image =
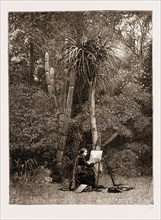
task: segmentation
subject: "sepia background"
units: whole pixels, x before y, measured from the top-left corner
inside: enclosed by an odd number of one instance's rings
[[[10,155],[10,204],[123,204],[153,204],[152,175],[152,94],[152,15],[151,11],[99,11],[93,12],[55,12],[9,13],[9,83]],[[77,199],[68,194],[64,201],[64,192],[57,192],[60,183],[58,174],[54,172],[54,163],[57,156],[60,136],[57,125],[57,114],[59,114],[55,101],[47,88],[47,83],[45,77],[45,53],[48,52],[50,67],[54,68],[57,89],[56,98],[61,103],[60,85],[62,85],[62,64],[59,63],[63,56],[62,49],[65,43],[65,39],[70,36],[77,42],[84,41],[82,37],[88,38],[92,37],[103,42],[107,41],[111,46],[115,61],[109,59],[108,68],[100,64],[98,72],[103,75],[107,74],[107,80],[101,81],[96,90],[96,117],[101,146],[105,154],[109,155],[108,161],[113,170],[116,181],[127,182],[136,189],[118,196],[106,194],[102,195],[95,194],[92,201],[90,195],[88,202],[86,195],[81,195],[82,198]],[[92,139],[90,132],[91,127],[89,119],[90,114],[87,101],[88,88],[85,83],[76,79],[71,115],[65,147],[63,149],[63,159],[62,164],[69,164],[76,155],[81,145],[91,149]],[[111,185],[110,179],[106,173],[101,180],[106,187]],[[46,173],[42,173],[43,177],[52,177],[52,182],[44,180],[39,172],[43,166]],[[23,172],[20,167],[25,167],[25,162],[34,168]],[[64,173],[68,179],[69,166],[66,166]],[[115,70],[119,70],[116,75]]]

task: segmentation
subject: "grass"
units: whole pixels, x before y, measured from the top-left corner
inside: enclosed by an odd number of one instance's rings
[[[127,184],[134,188],[132,190],[120,193],[108,193],[106,188],[100,192],[88,192],[76,193],[72,191],[62,191],[58,189],[63,185],[55,183],[45,184],[47,185],[41,184],[37,185],[30,182],[26,183],[26,184],[18,182],[10,185],[10,204],[32,205],[41,204],[71,204],[78,204],[113,205],[148,205],[153,204],[153,190],[152,177],[140,177],[130,178],[118,176],[115,181],[117,185],[120,183]],[[107,187],[113,186],[110,177],[107,175],[100,178],[99,184],[103,185]]]

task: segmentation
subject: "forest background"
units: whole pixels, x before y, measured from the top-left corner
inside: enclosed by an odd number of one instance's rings
[[[96,118],[98,130],[101,134],[101,146],[105,154],[108,154],[108,161],[115,174],[130,176],[152,175],[152,71],[152,15],[150,11],[96,11],[94,12],[59,12],[47,13],[43,12],[21,13],[13,12],[9,13],[9,116],[10,138],[10,174],[17,178],[32,174],[38,166],[45,166],[52,171],[52,177],[54,182],[59,180],[55,167],[56,155],[59,148],[59,139],[60,139],[57,107],[54,100],[50,95],[47,86],[45,76],[45,53],[48,52],[49,56],[49,61],[54,70],[56,79],[55,84],[56,97],[60,97],[61,86],[63,79],[63,66],[60,62],[63,56],[62,51],[67,37],[71,37],[76,40],[92,36],[97,40],[106,41],[111,46],[114,57],[114,63],[117,70],[117,75],[113,70],[100,65],[99,70],[102,74],[107,76],[106,80],[101,79],[101,86],[97,85],[96,94]],[[92,145],[91,125],[89,119],[89,105],[87,97],[88,89],[86,84],[82,81],[77,79],[75,85],[73,102],[65,146],[63,150],[63,168],[67,177],[71,171],[70,167],[80,148],[85,146],[91,149]]]

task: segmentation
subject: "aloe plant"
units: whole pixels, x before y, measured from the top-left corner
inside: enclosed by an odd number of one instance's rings
[[[100,35],[95,35],[97,36],[87,37],[83,36],[83,37],[76,40],[70,37],[68,38],[63,50],[65,53],[63,54],[62,63],[65,68],[74,69],[76,72],[76,77],[80,77],[84,82],[88,83],[89,89],[89,108],[91,125],[93,149],[95,149],[98,141],[98,134],[96,121],[95,110],[95,98],[96,88],[109,87],[109,81],[108,74],[111,70],[117,72],[118,70],[116,63],[116,59],[113,52],[112,45],[107,45],[108,41],[102,41]],[[103,68],[105,73],[105,74],[101,72]]]
[[[62,170],[62,161],[63,157],[64,149],[66,142],[68,128],[68,124],[70,120],[71,116],[71,112],[73,101],[73,97],[76,78],[77,77],[81,78],[82,81],[87,83],[89,87],[89,107],[91,124],[92,138],[93,149],[95,149],[98,142],[98,134],[96,121],[95,110],[95,100],[96,86],[98,89],[100,85],[104,87],[108,84],[108,80],[107,75],[101,74],[99,73],[103,63],[107,74],[111,69],[116,71],[118,69],[114,63],[115,58],[111,47],[106,45],[106,41],[102,43],[99,36],[92,37],[88,38],[84,36],[77,41],[70,37],[66,39],[65,44],[62,51],[62,58],[61,63],[63,68],[64,74],[64,83],[62,83],[61,94],[59,98],[55,96],[54,91],[54,81],[55,83],[54,74],[54,69],[49,67],[49,55],[50,54],[46,53],[45,58],[45,67],[46,81],[48,86],[48,90],[51,97],[54,97],[55,103],[59,103],[58,107],[58,111],[59,135],[60,136],[58,145],[57,156],[57,164],[61,178]],[[69,75],[69,86],[67,89],[67,95],[66,92],[66,87],[67,75]]]
[[[31,176],[32,175],[33,175],[34,170],[37,166],[37,161],[34,159],[28,158],[27,160],[23,161],[19,158],[16,160],[14,160],[15,164],[15,168],[14,166],[16,172],[17,172],[19,178],[23,178],[26,179],[26,178]]]

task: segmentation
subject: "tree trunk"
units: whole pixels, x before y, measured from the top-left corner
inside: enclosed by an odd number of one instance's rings
[[[69,85],[68,93],[67,97],[66,106],[66,113],[68,117],[69,121],[71,117],[72,105],[73,101],[74,89],[75,85],[76,73],[74,69],[72,69],[70,74]]]
[[[92,140],[92,146],[93,150],[101,150],[101,134],[98,135],[96,120],[95,109],[95,91],[96,79],[94,79],[93,83],[90,84],[89,95],[89,104],[90,118],[91,124]],[[103,172],[103,167],[102,163],[98,164],[98,163],[94,165],[94,170],[96,178],[97,181],[98,179],[100,174],[101,175]],[[99,182],[96,182],[96,186],[98,183]],[[98,142],[99,140],[99,144]]]
[[[60,113],[59,118],[59,140],[57,154],[57,168],[59,172],[59,180],[60,182],[63,178],[63,163],[62,165],[63,159],[64,149],[65,147],[68,130],[68,127],[71,117],[72,108],[73,98],[75,83],[75,78],[76,74],[75,70],[72,69],[70,73],[69,85],[67,97],[67,100],[64,100],[62,104],[66,101],[66,105],[65,112]],[[63,97],[66,98],[66,96]]]
[[[33,38],[34,24],[34,14],[32,11],[31,16],[31,35],[30,50],[30,61],[29,76],[29,85],[32,85],[33,84],[33,80],[34,66],[34,47]]]
[[[64,149],[66,142],[67,133],[68,129],[68,119],[64,113],[60,113],[58,119],[59,127],[59,131],[58,129],[59,136],[58,147],[56,156],[57,166],[57,170],[59,174],[59,178],[58,181],[61,181],[63,177],[63,159]]]
[[[32,85],[33,83],[33,79],[34,65],[33,50],[33,42],[31,42],[30,45],[30,66],[29,70],[30,68],[29,73],[29,85]]]
[[[96,121],[95,110],[95,80],[94,82],[90,84],[89,95],[89,106],[90,116],[91,126],[92,138],[92,142],[93,150],[95,150],[98,138],[98,134]]]

